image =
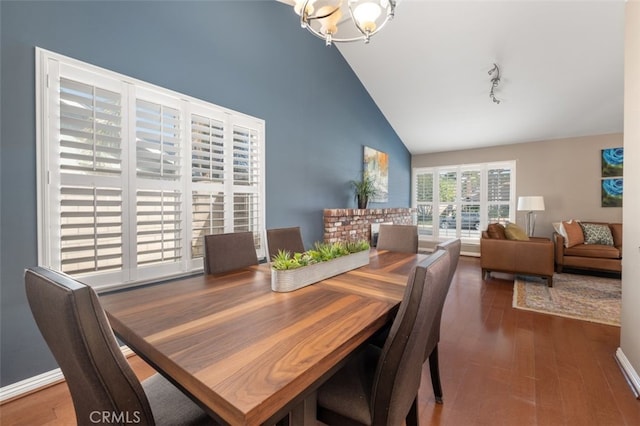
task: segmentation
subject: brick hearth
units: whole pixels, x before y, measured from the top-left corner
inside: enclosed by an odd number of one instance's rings
[[[369,241],[371,240],[370,228],[372,223],[389,223],[410,225],[414,223],[414,217],[417,209],[409,208],[389,208],[385,209],[324,209],[324,242],[351,241],[363,239]]]

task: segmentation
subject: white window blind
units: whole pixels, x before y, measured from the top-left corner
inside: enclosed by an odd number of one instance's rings
[[[86,174],[120,174],[122,165],[122,121],[121,98],[120,94],[66,78],[60,78],[59,105],[60,123],[60,168],[62,172]]]
[[[122,219],[122,190],[116,189],[89,187],[77,187],[65,186],[60,188],[60,211],[61,224],[60,235],[61,271],[70,274],[77,274],[118,269],[122,267],[123,256],[122,249],[123,242]]]
[[[512,180],[513,173],[510,167],[491,167],[488,171],[487,197],[488,201],[488,218],[489,222],[503,222],[509,220],[512,216],[513,211]]]
[[[191,118],[192,150],[192,178],[194,182],[206,181],[220,183],[224,182],[225,161],[224,125],[223,121],[194,114]]]
[[[179,262],[182,258],[182,252],[181,235],[182,231],[181,210],[182,206],[180,193],[176,191],[165,191],[161,190],[149,191],[138,191],[136,206],[137,264],[142,265],[166,262]]]
[[[421,238],[437,240],[458,237],[469,243],[479,242],[481,231],[488,223],[500,221],[514,220],[515,161],[506,162],[449,166],[426,168],[417,168],[413,169],[412,191],[413,205],[417,210],[419,233]]]
[[[87,283],[100,287],[119,286],[197,271],[202,269],[202,243],[205,234],[241,231],[254,232],[258,257],[264,257],[262,238],[264,222],[264,121],[37,48],[38,167],[39,251],[40,264],[80,277]]]
[[[434,188],[433,184],[434,180],[433,172],[424,172],[416,175],[415,182],[416,199],[417,221],[420,235],[433,235],[433,216],[434,194]]]
[[[172,179],[177,180],[180,176],[180,147],[181,143],[180,120],[180,112],[176,109],[164,105],[143,100],[137,98],[136,105],[136,148],[137,176],[144,178]]]

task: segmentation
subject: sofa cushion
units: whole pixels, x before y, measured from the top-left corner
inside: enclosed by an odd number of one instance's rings
[[[622,223],[610,223],[609,226],[610,229],[612,234],[614,246],[618,248],[621,248],[623,239],[622,237],[623,233],[622,228]]]
[[[567,248],[572,247],[576,245],[584,243],[584,237],[583,230],[578,221],[574,220],[568,221],[562,221],[562,226],[565,232],[565,247]]]
[[[613,246],[613,237],[610,229],[608,225],[588,223],[580,223],[584,234],[584,244],[600,244],[604,245]]]
[[[601,258],[618,259],[622,256],[620,250],[610,245],[593,244],[580,244],[564,250],[564,256],[576,256],[594,258]]]
[[[488,225],[487,229],[487,233],[489,237],[489,238],[496,239],[503,239],[501,240],[507,239],[506,235],[505,234],[505,228],[502,224],[498,223],[492,223]]]
[[[513,223],[508,223],[505,228],[505,235],[507,239],[511,240],[528,241],[529,239],[525,231],[519,226]]]

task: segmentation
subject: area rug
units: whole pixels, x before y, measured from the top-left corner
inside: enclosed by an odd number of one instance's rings
[[[527,310],[616,326],[620,326],[621,298],[621,280],[612,278],[604,278],[584,275],[566,274],[554,274],[553,281],[553,287],[548,287],[545,280],[532,277],[517,276],[514,283],[513,308]]]

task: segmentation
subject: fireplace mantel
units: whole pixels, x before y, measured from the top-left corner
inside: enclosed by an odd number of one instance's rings
[[[370,232],[371,224],[378,223],[389,223],[409,225],[414,223],[414,218],[416,214],[416,208],[378,208],[374,209],[325,209],[323,214],[324,220],[324,241],[329,242],[363,240],[371,241],[371,234]]]

